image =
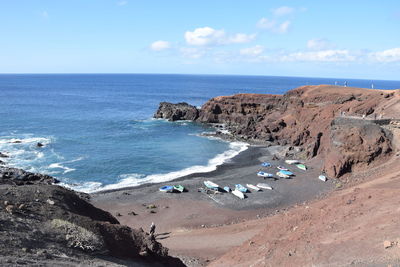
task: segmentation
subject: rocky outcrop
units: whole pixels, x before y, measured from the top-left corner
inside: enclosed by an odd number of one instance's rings
[[[370,164],[376,159],[385,160],[392,150],[391,138],[392,139],[391,133],[375,124],[369,123],[341,123],[336,120],[334,120],[331,127],[329,143],[327,150],[324,156],[324,168],[327,174],[332,177],[339,177],[348,172],[367,167]]]
[[[169,121],[184,120],[196,120],[198,117],[199,113],[198,109],[194,106],[185,103],[171,104],[173,103],[162,102],[159,107],[154,117],[155,118],[168,119]]]
[[[25,170],[15,168],[3,167],[0,170],[0,184],[20,185],[39,184],[52,184],[60,182],[56,179],[50,176],[41,174],[36,174],[24,171]]]
[[[0,266],[23,264],[39,266],[50,266],[55,264],[50,261],[56,261],[58,265],[79,265],[83,259],[95,263],[106,256],[112,262],[117,262],[116,258],[122,258],[131,263],[140,261],[143,265],[182,266],[181,261],[168,256],[168,250],[142,229],[133,229],[119,224],[118,220],[109,213],[93,206],[87,200],[90,196],[83,194],[79,195],[73,191],[50,183],[55,180],[48,176],[40,175],[14,169],[0,167],[0,221],[1,225],[0,238],[2,244],[0,248]]]
[[[303,150],[296,156],[302,159],[309,159],[315,157],[328,158],[324,168],[330,175],[338,177],[352,170],[357,169],[356,165],[371,164],[376,160],[390,154],[391,148],[390,135],[387,135],[378,125],[369,133],[361,125],[372,122],[368,118],[377,118],[388,114],[398,116],[400,93],[395,91],[374,90],[355,88],[322,85],[320,86],[305,86],[289,91],[283,95],[241,94],[230,96],[224,96],[213,98],[206,102],[198,112],[198,116],[195,120],[199,122],[224,124],[234,138],[251,142],[272,145],[287,145],[301,148]],[[343,146],[336,146],[337,142],[333,142],[332,138],[347,139],[342,133],[343,129],[338,128],[332,123],[337,117],[350,117],[362,122],[359,128],[351,128],[352,120],[348,123],[353,135],[368,141],[381,140],[374,145],[365,143],[358,147],[358,153],[346,152],[353,142]],[[167,114],[181,114],[175,108],[173,113],[163,113],[163,118],[175,120]],[[347,160],[335,158],[335,154],[343,153],[347,154]],[[162,103],[159,110],[169,105]],[[392,110],[396,110],[397,114],[393,114]]]

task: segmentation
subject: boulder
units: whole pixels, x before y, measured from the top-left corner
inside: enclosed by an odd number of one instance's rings
[[[166,119],[170,121],[183,120],[191,120],[193,121],[197,119],[199,115],[199,113],[198,109],[194,106],[190,105],[186,103],[180,103],[176,104],[165,102],[161,102],[157,111],[154,115],[153,117],[156,118]]]

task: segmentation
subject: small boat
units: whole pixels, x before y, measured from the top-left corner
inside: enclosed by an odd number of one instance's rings
[[[174,185],[173,188],[174,190],[180,192],[181,193],[186,189],[181,185]]]
[[[259,183],[258,182],[257,187],[264,189],[272,190],[272,188],[269,184],[265,183]]]
[[[278,166],[276,167],[280,170],[283,170],[288,171],[288,169],[282,166]]]
[[[173,188],[175,187],[167,185],[165,186],[164,186],[160,188],[159,187],[159,191],[164,192],[171,192],[175,189]]]
[[[259,190],[261,189],[256,186],[252,184],[246,184],[247,187],[255,191],[261,191]]]
[[[307,167],[303,164],[299,164],[295,165],[300,169],[303,170],[307,170]]]
[[[268,178],[266,177],[273,177],[273,174],[268,173],[261,171],[260,170],[257,174],[257,176]]]
[[[208,180],[203,182],[205,183],[204,184],[207,188],[218,191],[219,187],[218,185]]]
[[[290,178],[290,176],[281,172],[282,171],[280,171],[276,173],[276,175],[282,178]]]
[[[261,166],[266,167],[271,167],[272,166],[271,163],[267,162],[263,162],[262,164],[261,162]]]
[[[233,194],[238,197],[238,198],[243,199],[245,198],[245,194],[244,196],[243,192],[239,191],[235,189],[235,190],[232,191],[232,195]]]
[[[327,181],[327,177],[324,175],[319,175],[319,177],[318,178],[322,181],[326,182]]]
[[[241,192],[245,193],[249,190],[248,189],[240,184],[236,184],[235,186],[236,190],[240,191]]]
[[[286,170],[280,170],[280,172],[286,175],[290,176],[294,176],[295,175],[291,172]]]
[[[300,164],[300,161],[298,160],[285,160],[285,163],[292,165],[295,164]]]
[[[230,193],[229,192],[231,191],[230,187],[226,186],[223,188],[226,192]]]

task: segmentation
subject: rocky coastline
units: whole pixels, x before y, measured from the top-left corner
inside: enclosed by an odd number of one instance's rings
[[[173,104],[162,102],[154,116],[172,121],[181,120],[191,120],[216,126],[216,135],[223,138],[246,141],[253,144],[274,145],[288,146],[293,153],[286,155],[305,160],[316,158],[322,159],[324,163],[321,170],[330,176],[338,178],[350,173],[381,162],[391,156],[392,148],[390,131],[383,125],[392,123],[389,109],[398,103],[399,91],[374,90],[324,85],[318,86],[304,86],[289,91],[283,95],[239,94],[237,95],[216,97],[209,100],[199,109],[186,103]],[[219,129],[224,124],[224,130]]]
[[[108,212],[95,207],[89,203],[90,195],[76,192],[57,185],[57,180],[50,176],[31,173],[19,169],[0,166],[0,238],[3,244],[0,249],[0,266],[31,265],[39,266],[72,265],[111,266],[139,264],[141,266],[183,266],[180,260],[168,256],[168,250],[142,229],[134,229],[120,224],[118,220]]]
[[[259,220],[260,206],[265,210],[267,205],[279,212],[279,207],[288,206],[311,199],[319,192],[328,192],[335,184],[316,184],[308,176],[316,177],[322,170],[331,177],[343,180],[358,172],[364,172],[392,159],[398,145],[393,135],[394,129],[400,129],[400,94],[398,90],[386,91],[321,85],[301,87],[290,91],[283,95],[267,95],[245,94],[217,97],[209,100],[200,109],[185,103],[173,104],[162,101],[154,117],[172,121],[189,120],[215,126],[215,136],[231,140],[239,140],[259,145],[257,157],[253,155],[221,168],[209,176],[221,176],[219,181],[233,181],[259,179],[253,175],[259,167],[258,160],[265,160],[266,153],[274,159],[269,149],[278,146],[280,152],[273,154],[277,164],[288,158],[297,158],[310,163],[311,168],[307,174],[298,173],[296,179],[280,181],[274,185],[278,189],[267,195],[254,194],[251,198],[254,202],[237,202],[225,194],[213,199],[215,206],[209,206],[210,197],[199,194],[196,190],[207,175],[190,177],[181,181],[189,190],[189,194],[162,196],[150,194],[157,190],[157,185],[139,189],[128,189],[91,195],[76,192],[57,185],[58,181],[53,177],[8,167],[0,160],[0,237],[5,246],[0,247],[0,266],[29,265],[49,266],[66,265],[117,266],[121,265],[146,266],[185,266],[180,259],[169,256],[168,249],[161,244],[179,246],[182,239],[161,241],[150,235],[140,227],[158,219],[164,223],[165,231],[176,230],[177,219],[183,226],[190,225],[194,227],[214,223],[217,217],[222,225],[233,218],[255,216]],[[142,210],[146,203],[156,203],[158,215]],[[232,243],[236,245],[252,236],[245,235]],[[132,212],[132,206],[141,214],[133,216],[125,216]],[[186,211],[186,203],[192,203],[192,210]],[[116,211],[121,215],[117,220],[111,213]],[[0,158],[8,157],[0,152]],[[292,190],[295,185],[296,193]]]

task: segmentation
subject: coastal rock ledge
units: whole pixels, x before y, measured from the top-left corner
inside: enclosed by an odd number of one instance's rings
[[[154,118],[165,119],[170,120],[168,121],[187,120],[192,120],[192,121],[196,120],[199,116],[199,111],[196,107],[184,102],[176,104],[174,104],[166,102],[161,102],[157,111],[154,116]]]
[[[168,256],[168,250],[142,229],[135,229],[119,224],[118,220],[109,213],[93,206],[89,201],[89,195],[72,191],[60,186],[51,184],[57,180],[49,176],[36,174],[13,168],[0,167],[0,238],[1,242],[0,251],[0,266],[7,266],[121,266],[184,266],[180,260]]]
[[[382,163],[391,156],[392,149],[392,137],[389,125],[391,121],[400,119],[400,90],[378,90],[322,85],[318,86],[303,86],[289,91],[283,95],[251,94],[239,94],[231,96],[222,96],[213,98],[208,101],[199,109],[186,103],[174,104],[163,102],[154,117],[171,120],[191,120],[202,123],[217,124],[224,124],[226,128],[234,139],[269,145],[280,145],[300,148],[300,152],[295,155],[298,159],[320,158],[323,163],[323,169],[330,177],[340,177],[347,173],[363,169],[368,166]]]

